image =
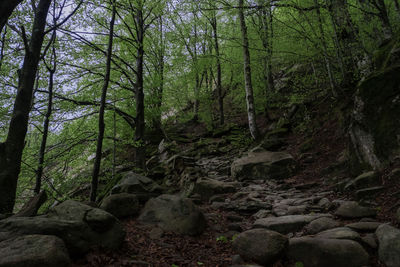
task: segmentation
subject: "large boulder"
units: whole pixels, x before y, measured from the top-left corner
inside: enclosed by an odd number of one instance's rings
[[[133,194],[123,193],[111,195],[104,199],[101,204],[100,208],[110,213],[116,217],[121,218],[129,216],[133,216],[139,214],[140,208],[139,202],[137,196]]]
[[[98,246],[113,249],[119,248],[125,238],[125,233],[121,224],[114,216],[100,209],[94,208],[72,200],[68,200],[53,208],[48,215],[37,217],[17,217],[5,219],[0,221],[0,241],[19,236],[36,234],[41,235],[54,235],[62,239],[65,243],[69,251],[73,255],[80,255],[85,253],[92,247]]]
[[[265,180],[272,179],[283,179],[292,176],[295,170],[296,166],[296,162],[293,157],[289,154],[285,152],[275,152],[264,151],[260,152],[251,152],[247,155],[234,161],[231,166],[231,175],[239,180],[248,180],[261,179]]]
[[[164,194],[156,198],[153,198],[148,201],[142,211],[139,217],[139,221],[146,223],[155,224],[164,230],[192,236],[198,235],[202,233],[206,227],[206,221],[204,215],[200,210],[190,199],[175,195],[168,195]]]
[[[119,183],[111,190],[111,194],[117,194],[122,193],[135,194],[138,198],[141,203],[145,203],[150,198],[159,196],[163,192],[160,186],[150,178],[137,174],[133,172],[128,172],[123,174],[123,177]]]
[[[52,267],[56,266],[61,267],[70,265],[70,259],[64,243],[61,239],[55,236],[45,235],[28,235],[10,239],[0,242],[0,267],[24,267],[28,266],[33,267]]]
[[[385,165],[396,157],[400,148],[400,121],[397,116],[400,112],[400,76],[399,43],[395,41],[388,42],[377,52],[378,56],[375,65],[379,65],[379,70],[373,73],[359,84],[354,103],[354,108],[349,131],[350,141],[351,146],[349,147],[351,164],[353,170],[370,169],[382,169]]]
[[[369,256],[368,254],[359,243],[349,240],[327,239],[304,237],[294,238],[289,240],[288,258],[296,262],[301,262],[308,267],[339,267],[358,267],[367,266],[369,261]]]
[[[263,229],[251,229],[253,230],[246,231],[238,235],[233,244],[234,249],[244,258],[255,262],[262,265],[269,265],[273,263],[283,255],[285,250],[288,245],[288,239],[287,237],[276,232]]]
[[[379,248],[378,252],[380,260],[385,263],[387,267],[398,267],[400,263],[400,230],[387,224],[382,224],[384,225],[379,226],[376,231],[376,235],[378,239],[379,243]]]
[[[224,182],[209,178],[200,178],[194,183],[192,188],[191,193],[195,194],[199,194],[202,198],[207,200],[211,197],[218,194],[231,193],[235,192],[238,185],[237,183],[229,182]]]

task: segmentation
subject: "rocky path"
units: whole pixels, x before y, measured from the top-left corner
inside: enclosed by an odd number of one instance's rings
[[[285,151],[269,152],[259,147],[245,153],[205,153],[193,156],[190,149],[176,155],[167,155],[160,151],[167,172],[162,181],[139,175],[131,171],[122,173],[123,178],[111,191],[110,195],[96,208],[74,201],[67,201],[55,207],[46,215],[30,218],[10,218],[0,221],[0,266],[31,266],[69,266],[73,261],[73,266],[222,266],[326,267],[400,266],[400,230],[376,219],[378,209],[367,201],[354,201],[338,198],[333,191],[317,182],[299,183],[288,182],[287,178],[298,172],[296,160]],[[374,173],[366,173],[354,179],[350,179],[339,185],[358,192],[356,196],[363,200],[379,186]],[[220,140],[211,140],[210,144],[218,144]],[[46,251],[39,249],[46,244]],[[99,244],[104,248],[96,248]]]

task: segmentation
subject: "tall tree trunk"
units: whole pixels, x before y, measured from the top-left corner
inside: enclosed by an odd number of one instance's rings
[[[221,127],[224,123],[224,107],[222,91],[222,73],[221,66],[220,53],[218,35],[217,21],[216,12],[212,11],[211,25],[213,30],[213,35],[215,51],[216,55],[217,75],[217,79],[216,86],[218,98],[219,112],[219,123]]]
[[[144,94],[143,90],[144,84],[144,44],[144,32],[145,28],[143,14],[143,5],[142,1],[139,1],[139,6],[138,6],[135,18],[136,22],[137,44],[138,46],[136,58],[136,122],[135,141],[137,144],[135,151],[135,159],[137,167],[144,169],[145,167],[145,148],[143,143],[144,139],[145,122],[144,113]]]
[[[23,0],[1,0],[0,3],[0,33],[1,33],[3,28],[7,22],[8,19],[11,15],[14,10],[22,1]]]
[[[326,42],[325,37],[325,33],[323,27],[319,3],[318,0],[314,0],[314,3],[317,8],[316,10],[318,19],[319,28],[320,36],[320,40],[322,45],[323,51],[323,55],[329,80],[332,93],[333,96],[337,97],[338,95],[336,89],[336,84],[334,80],[330,61],[328,55],[328,51]]]
[[[242,39],[244,66],[244,73],[245,85],[247,108],[249,128],[251,135],[254,139],[259,139],[259,133],[258,128],[256,122],[256,115],[255,111],[253,91],[251,75],[250,57],[248,36],[244,13],[244,0],[238,0],[239,4],[239,14],[240,24],[242,35]]]
[[[28,47],[27,47],[19,81],[18,88],[6,141],[0,145],[0,213],[12,213],[15,202],[17,183],[21,165],[21,161],[28,124],[33,94],[33,89],[39,62],[41,49],[44,37],[44,31],[46,24],[46,20],[51,2],[51,0],[40,0],[36,12],[33,24],[32,33]]]
[[[4,54],[5,44],[6,40],[7,28],[5,28],[1,41],[1,45],[0,50],[1,48],[0,55],[0,72],[1,74],[1,70],[4,58]],[[0,33],[1,35],[1,31]]]
[[[389,18],[389,17],[385,2],[384,0],[374,0],[373,5],[378,9],[379,13],[379,17],[381,21],[383,31],[384,39],[389,39],[392,37],[393,33]],[[395,3],[397,2],[396,0]]]
[[[96,153],[92,175],[91,189],[90,196],[90,201],[95,202],[97,196],[98,178],[100,170],[101,165],[102,153],[102,148],[104,136],[105,127],[104,118],[106,103],[107,92],[110,79],[111,69],[111,63],[113,47],[113,40],[115,19],[116,13],[115,0],[111,1],[112,9],[112,15],[110,23],[110,27],[108,44],[106,64],[106,71],[103,85],[102,90],[99,113],[99,118],[98,123],[99,131],[97,141]]]
[[[55,49],[53,45],[53,52],[52,50],[53,60],[53,66],[48,68],[49,74],[48,97],[48,101],[47,110],[45,115],[45,119],[43,125],[43,132],[40,149],[39,154],[38,167],[36,173],[36,182],[34,190],[34,194],[39,194],[41,189],[42,177],[44,165],[45,153],[46,146],[47,142],[50,120],[52,112],[53,102],[54,75],[56,70],[56,58]]]
[[[194,116],[193,121],[197,121],[199,117],[200,95],[200,89],[201,85],[200,82],[200,78],[198,62],[198,58],[197,43],[198,39],[197,24],[197,12],[193,12],[195,18],[194,33],[194,40],[193,55],[192,57],[194,62],[195,72],[195,85],[194,92],[195,96],[194,109]]]
[[[164,88],[164,77],[165,61],[164,63],[165,57],[165,47],[163,30],[163,19],[161,15],[159,19],[159,23],[158,28],[159,26],[160,42],[159,47],[157,55],[158,59],[157,58],[158,66],[157,65],[156,68],[158,76],[158,80],[159,84],[157,85],[156,92],[156,103],[155,107],[157,111],[157,115],[153,120],[153,126],[156,131],[161,130],[162,118],[161,119],[162,113],[161,115],[162,100]]]
[[[399,0],[394,0],[395,8],[398,14],[399,17],[400,15],[400,7]]]

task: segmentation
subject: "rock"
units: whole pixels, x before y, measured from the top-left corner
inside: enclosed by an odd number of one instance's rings
[[[301,262],[308,267],[353,267],[360,267],[368,265],[369,256],[362,246],[355,241],[347,240],[325,239],[305,237],[298,238],[289,239],[289,248],[287,256],[291,260],[297,262]]]
[[[329,200],[330,199],[324,198],[323,198],[318,202],[318,206],[319,206],[324,209],[326,210],[330,210],[328,209],[330,208],[332,204]]]
[[[366,236],[361,237],[363,243],[370,247],[370,248],[375,249],[379,246],[378,245],[376,239],[376,235],[371,233],[369,234],[364,235]]]
[[[236,252],[240,254],[240,256],[244,258],[255,262],[262,265],[268,265],[273,263],[282,256],[284,252],[288,245],[288,239],[287,237],[276,232],[263,229],[253,229],[242,233],[237,236],[233,243],[233,246]]]
[[[371,208],[367,207],[360,206],[357,202],[353,201],[346,201],[342,203],[341,204],[337,210],[336,209],[335,215],[346,218],[357,218],[368,217],[372,217],[376,216],[376,210]]]
[[[354,223],[348,224],[345,226],[353,230],[361,232],[375,232],[376,230],[382,223],[378,222],[356,222],[358,223]]]
[[[360,235],[356,232],[346,227],[339,227],[337,228],[331,229],[321,232],[316,235],[317,238],[334,239],[344,239],[356,241],[360,241],[361,239]]]
[[[114,216],[100,209],[90,207],[76,201],[68,200],[51,209],[48,215],[37,217],[20,217],[10,218],[0,221],[0,228],[2,232],[0,236],[0,241],[18,236],[35,234],[44,235],[54,235],[62,239],[65,243],[71,255],[81,255],[85,253],[92,247],[98,246],[110,249],[116,249],[120,247],[125,237],[125,233],[121,224]]]
[[[289,206],[287,210],[287,215],[297,215],[304,214],[306,211],[308,207],[307,205],[300,205],[298,206]]]
[[[128,172],[123,174],[123,177],[119,183],[111,190],[111,194],[126,193],[131,194],[135,194],[138,198],[140,203],[145,203],[149,198],[156,197],[162,193],[161,187],[155,182],[151,179],[147,177],[137,174],[133,172]]]
[[[64,243],[61,239],[55,236],[47,235],[25,235],[14,239],[10,239],[2,242],[0,242],[0,266],[3,267],[9,266],[18,267],[24,267],[28,266],[33,267],[52,267],[57,266],[61,267],[70,265],[70,259]]]
[[[165,231],[172,231],[181,234],[192,235],[192,236],[201,234],[204,230],[206,226],[206,221],[204,216],[198,207],[194,205],[190,199],[174,195],[162,195],[158,197],[150,199],[146,204],[139,217],[139,221],[144,222],[142,223],[156,224]]]
[[[290,177],[294,173],[296,166],[296,162],[290,154],[283,152],[272,152],[264,151],[266,152],[250,153],[244,157],[238,159],[233,162],[231,166],[231,172],[232,176],[239,180],[243,180],[248,179],[252,180],[259,179],[267,180],[270,179],[281,179]]]
[[[220,194],[231,193],[235,192],[238,185],[239,184],[235,183],[224,182],[209,178],[201,178],[196,181],[193,188],[192,193],[196,193],[200,195],[202,198],[207,200],[211,197],[217,194]]]
[[[398,267],[400,262],[400,230],[386,224],[382,224],[384,225],[379,226],[376,231],[376,235],[378,239],[379,243],[379,248],[378,250],[379,258],[382,262],[386,264],[387,267]]]
[[[259,219],[269,217],[272,215],[270,210],[259,210],[259,211],[252,215],[252,217],[256,218],[254,219]]]
[[[149,235],[149,237],[152,239],[159,239],[164,235],[164,231],[160,228],[158,227],[153,228],[150,232]]]
[[[377,194],[384,190],[386,188],[382,186],[377,186],[375,187],[371,187],[363,189],[361,189],[356,191],[356,195],[357,199],[363,199],[372,198]]]
[[[269,217],[261,219],[256,220],[252,228],[263,228],[278,232],[282,234],[286,234],[299,231],[307,224],[318,218],[329,216],[330,215],[320,215],[292,215],[277,217]]]
[[[110,213],[118,218],[124,218],[124,217],[137,215],[140,211],[140,207],[138,199],[136,195],[132,194],[124,193],[117,194],[111,195],[104,199],[101,204],[100,208]]]
[[[357,177],[346,184],[345,189],[346,190],[361,189],[374,186],[378,186],[382,184],[376,172],[375,171],[371,171],[362,174]]]
[[[400,122],[395,114],[399,114],[400,110],[399,97],[400,76],[398,74],[400,70],[398,55],[394,56],[393,51],[398,51],[398,42],[393,40],[389,42],[376,53],[380,55],[378,58],[384,58],[382,66],[379,70],[371,74],[363,81],[358,86],[354,104],[353,114],[350,125],[350,159],[351,169],[355,170],[368,168],[377,170],[381,169],[391,160],[397,155],[400,145],[398,138],[400,134]],[[379,94],[375,93],[379,87]],[[375,62],[375,65],[382,65]]]
[[[322,217],[312,221],[305,227],[305,231],[309,234],[313,235],[325,230],[331,229],[339,226],[339,223],[336,221],[330,218],[326,217]]]
[[[400,208],[398,208],[395,216],[397,217],[395,217],[398,223],[400,223]]]

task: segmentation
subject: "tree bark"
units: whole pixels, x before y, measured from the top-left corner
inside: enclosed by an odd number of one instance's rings
[[[94,202],[96,201],[98,184],[98,179],[101,165],[102,153],[102,148],[104,136],[105,126],[104,120],[104,116],[106,105],[106,99],[108,87],[110,79],[111,69],[111,62],[113,47],[113,42],[114,28],[116,13],[115,0],[111,1],[112,9],[112,15],[110,23],[110,27],[108,44],[106,66],[106,70],[105,77],[103,85],[102,90],[100,105],[98,125],[99,131],[97,141],[96,153],[92,175],[92,179],[90,197],[90,201]]]
[[[219,112],[219,123],[221,127],[224,123],[224,107],[222,91],[222,73],[221,66],[220,53],[219,44],[217,22],[216,12],[212,11],[211,25],[213,30],[214,47],[215,49],[216,56],[217,74],[217,79],[216,86],[218,98]]]
[[[0,3],[0,33],[1,33],[3,28],[7,22],[8,19],[11,15],[14,10],[22,1],[23,0],[1,0]]]
[[[0,213],[12,213],[15,202],[17,183],[21,165],[22,154],[24,147],[24,143],[28,125],[29,117],[33,95],[33,89],[36,75],[40,58],[41,47],[43,42],[47,16],[51,2],[51,0],[40,0],[37,9],[34,20],[30,42],[28,47],[26,47],[26,51],[19,81],[17,95],[14,103],[14,107],[10,123],[8,134],[5,142],[0,144]]]
[[[144,116],[144,96],[143,87],[144,79],[143,75],[144,65],[144,34],[145,28],[143,14],[143,6],[142,1],[140,1],[137,9],[135,18],[136,22],[137,44],[138,46],[136,58],[136,122],[135,141],[137,146],[135,150],[135,155],[136,167],[144,169],[145,167],[145,148],[143,143],[144,141],[145,119]]]
[[[256,116],[255,111],[253,91],[251,73],[251,71],[249,45],[247,30],[244,13],[244,5],[243,0],[238,0],[239,4],[239,13],[240,25],[242,34],[244,67],[244,75],[246,96],[247,108],[249,128],[251,135],[255,140],[259,138],[259,133],[258,128],[256,122]]]

